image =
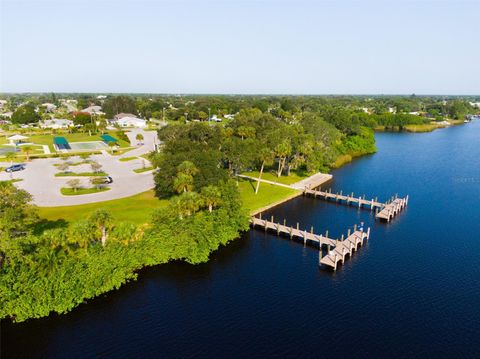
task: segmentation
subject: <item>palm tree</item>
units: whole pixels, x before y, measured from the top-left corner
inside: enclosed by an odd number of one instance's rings
[[[42,274],[47,274],[51,272],[57,267],[58,263],[57,254],[57,250],[49,248],[50,247],[41,246],[38,250],[37,256],[40,260],[40,264],[39,269],[44,273]]]
[[[89,221],[85,220],[81,220],[73,223],[69,229],[69,240],[73,243],[84,249],[86,251],[90,243],[95,240],[95,235],[96,229],[93,223]]]
[[[23,146],[21,146],[21,150],[26,156],[26,160],[29,161],[30,159],[30,154],[33,149],[31,146],[27,145]]]
[[[278,164],[277,177],[280,177],[285,166],[287,157],[291,154],[292,148],[290,142],[286,141],[284,141],[276,146],[275,149],[275,153],[279,160]]]
[[[177,167],[177,175],[174,179],[173,185],[176,192],[178,193],[191,191],[193,188],[193,176],[198,173],[198,170],[192,162],[188,161],[184,161],[179,165]]]
[[[266,147],[265,147],[260,150],[258,154],[258,158],[261,162],[261,166],[258,179],[255,190],[255,194],[257,194],[259,190],[260,183],[261,177],[262,177],[265,165],[270,165],[273,163],[274,157],[272,151]]]
[[[212,212],[213,208],[219,204],[221,200],[221,192],[219,188],[217,186],[209,185],[210,186],[203,187],[201,191],[201,194],[205,203],[208,207],[210,213]]]
[[[178,193],[191,191],[193,188],[193,177],[187,174],[183,173],[178,173],[176,177],[174,179],[173,185],[176,192]]]
[[[120,222],[113,228],[110,234],[111,241],[115,241],[120,242],[126,245],[138,239],[139,239],[139,234],[142,232],[138,230],[136,225],[126,222]]]
[[[177,167],[177,172],[182,173],[184,173],[188,175],[193,176],[199,172],[199,171],[192,162],[188,161],[184,161],[179,165]]]
[[[195,192],[183,192],[180,196],[174,197],[173,205],[178,213],[180,218],[183,218],[183,216],[191,216],[201,208],[203,202],[203,198],[199,194]]]
[[[13,162],[17,155],[16,152],[12,151],[13,152],[7,152],[5,155],[5,156],[8,162],[9,161],[10,161],[10,165],[13,165]]]
[[[239,126],[237,129],[237,133],[241,138],[243,140],[246,138],[251,138],[255,137],[255,135],[256,131],[254,127],[246,126]]]
[[[89,221],[95,224],[98,229],[101,233],[101,240],[102,246],[105,246],[108,236],[108,231],[112,226],[113,219],[111,215],[104,209],[98,209],[89,217]]]

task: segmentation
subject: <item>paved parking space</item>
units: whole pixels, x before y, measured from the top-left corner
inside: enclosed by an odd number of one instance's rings
[[[154,185],[152,171],[141,173],[134,173],[134,169],[142,168],[144,161],[149,165],[148,161],[141,158],[121,163],[120,158],[138,156],[152,151],[154,142],[159,140],[155,138],[157,133],[139,130],[129,134],[129,138],[133,137],[135,146],[137,142],[134,138],[139,131],[145,133],[145,145],[139,147],[120,156],[112,156],[105,152],[100,155],[92,155],[90,159],[101,164],[103,170],[111,176],[114,182],[110,185],[111,189],[108,191],[91,194],[72,196],[65,196],[60,193],[60,188],[67,187],[67,182],[74,177],[54,177],[59,171],[55,164],[63,163],[62,159],[57,158],[37,159],[27,163],[25,170],[9,174],[5,172],[0,172],[0,180],[23,179],[15,185],[31,193],[36,205],[44,207],[74,205],[98,202],[127,197],[152,189]],[[91,170],[89,165],[71,166],[71,172],[86,172]],[[84,185],[90,187],[89,178],[81,177],[75,177],[80,179]],[[0,167],[8,167],[10,163],[0,163]],[[70,161],[81,161],[76,157],[72,157]]]

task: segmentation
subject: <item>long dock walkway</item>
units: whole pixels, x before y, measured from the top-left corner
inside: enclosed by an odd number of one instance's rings
[[[353,192],[349,195],[342,192],[332,193],[331,189],[327,191],[322,191],[321,188],[314,189],[333,179],[332,175],[321,173],[316,174],[290,185],[272,181],[239,174],[238,177],[250,180],[296,190],[305,195],[311,196],[329,201],[333,201],[344,204],[357,206],[360,208],[368,208],[372,211],[376,210],[376,219],[384,220],[389,222],[399,214],[408,204],[409,196],[402,198],[395,196],[390,199],[386,202],[379,202],[378,198],[366,199],[365,195],[356,197]],[[255,212],[260,214],[260,211]]]
[[[312,190],[314,189],[304,188],[304,195],[312,196],[315,198],[320,198],[328,201],[331,200],[349,205],[355,205],[360,208],[364,208],[368,207],[371,211],[376,210],[376,218],[385,220],[388,222],[401,212],[408,204],[409,197],[408,195],[404,198],[393,197],[385,203],[379,202],[377,198],[373,199],[366,199],[365,196],[354,196],[354,192],[349,195],[344,195],[342,191],[339,193],[333,193],[331,191]]]
[[[261,228],[266,231],[270,230],[277,234],[277,236],[287,236],[291,239],[296,238],[302,240],[305,246],[309,242],[318,243],[319,247],[319,264],[331,267],[336,270],[339,262],[344,263],[345,259],[347,255],[352,256],[354,252],[358,250],[358,245],[362,246],[364,241],[369,239],[370,235],[370,228],[365,232],[362,230],[357,230],[356,224],[352,234],[349,229],[346,240],[342,234],[341,240],[328,238],[328,230],[325,235],[313,233],[313,226],[310,231],[304,230],[300,230],[298,222],[296,228],[288,226],[285,224],[275,223],[272,215],[271,220],[262,219],[260,214],[259,218],[253,217],[249,220],[253,228]],[[327,246],[327,254],[322,257],[322,246]]]

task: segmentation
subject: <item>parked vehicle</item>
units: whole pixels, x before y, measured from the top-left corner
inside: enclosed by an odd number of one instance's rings
[[[112,177],[108,176],[102,178],[105,184],[109,184],[113,183],[113,181]]]
[[[23,164],[17,164],[10,166],[5,169],[5,172],[9,172],[8,173],[20,171],[25,169],[27,167]]]

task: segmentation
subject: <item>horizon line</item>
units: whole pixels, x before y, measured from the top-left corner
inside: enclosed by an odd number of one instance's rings
[[[56,94],[72,94],[77,95],[88,94],[97,95],[101,94],[114,95],[145,95],[168,96],[270,96],[290,96],[294,97],[307,96],[320,96],[324,97],[333,96],[352,96],[356,97],[365,96],[373,96],[377,97],[396,96],[402,97],[409,96],[426,97],[431,96],[438,97],[442,96],[453,97],[480,97],[480,94],[468,94],[426,93],[343,93],[239,93],[189,92],[134,92],[96,91],[92,92],[72,91],[8,91],[4,92],[0,92],[0,95],[17,95]]]

